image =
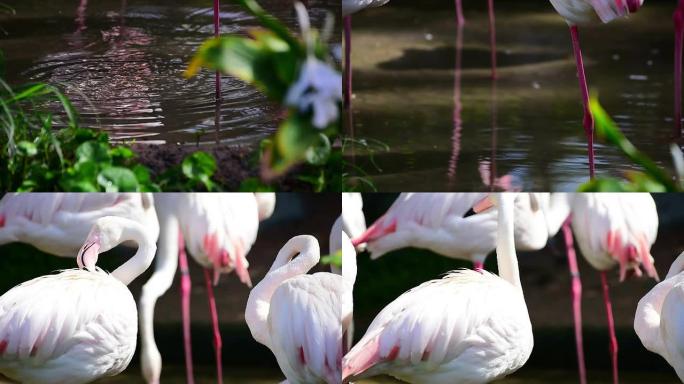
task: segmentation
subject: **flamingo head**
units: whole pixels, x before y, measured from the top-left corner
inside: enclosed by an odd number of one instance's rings
[[[204,250],[213,268],[214,274],[214,285],[218,284],[221,274],[225,273],[229,273],[234,270],[242,282],[251,288],[252,284],[248,270],[249,264],[245,257],[246,251],[243,240],[239,237],[231,243],[225,246],[221,245],[217,234],[212,234],[204,237]]]
[[[643,276],[641,269],[642,266],[647,275],[659,282],[659,277],[655,268],[653,258],[650,253],[650,247],[645,235],[639,235],[629,239],[621,234],[620,231],[609,231],[606,240],[607,250],[619,264],[619,273],[621,282],[627,278],[632,276],[639,277]]]
[[[118,244],[117,239],[121,239],[123,228],[114,217],[104,217],[97,220],[93,226],[84,243],[77,255],[77,263],[79,268],[91,271],[95,271],[99,253],[105,252],[111,249]]]

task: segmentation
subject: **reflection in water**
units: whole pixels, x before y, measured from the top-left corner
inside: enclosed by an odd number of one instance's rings
[[[458,158],[460,153],[461,145],[462,118],[461,115],[462,111],[461,94],[461,69],[463,42],[463,22],[457,24],[455,65],[454,76],[454,105],[453,120],[454,126],[452,140],[452,154],[449,162],[447,174],[448,178],[448,183],[450,190],[454,186],[456,179],[456,173],[458,166]],[[458,17],[462,17],[462,12],[460,2],[457,2],[457,13]]]
[[[280,120],[277,108],[254,88],[234,78],[223,76],[221,80],[222,105],[217,109],[216,102],[215,72],[203,71],[191,79],[184,79],[183,72],[190,58],[199,45],[214,34],[211,6],[197,7],[183,0],[146,0],[142,2],[128,2],[117,0],[51,0],[48,7],[43,0],[23,0],[16,5],[17,17],[3,19],[2,23],[9,33],[1,42],[7,58],[7,79],[12,84],[41,81],[56,83],[65,91],[80,114],[80,125],[88,127],[101,128],[117,139],[136,137],[138,141],[195,144],[203,132],[217,131],[200,144],[212,146],[215,142],[240,144],[254,143],[272,133]],[[230,1],[221,6],[221,34],[244,33],[258,25],[254,18]],[[263,0],[262,5],[293,29],[297,28],[291,1]],[[311,24],[321,25],[327,8],[339,12],[339,0],[321,0],[311,2]]]

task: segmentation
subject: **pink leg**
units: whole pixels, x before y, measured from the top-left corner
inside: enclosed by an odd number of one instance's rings
[[[589,163],[590,177],[594,179],[594,155],[593,144],[594,122],[589,107],[589,96],[581,51],[579,41],[578,30],[577,26],[571,26],[570,29],[573,47],[576,60],[578,75],[584,110],[583,125],[588,142],[588,149]]]
[[[456,17],[457,27],[461,27],[464,25],[465,21],[463,13],[462,4],[462,0],[455,0],[456,13]]]
[[[179,231],[178,239],[179,243],[179,263],[181,275],[182,310],[182,316],[184,341],[187,383],[189,384],[194,384],[193,366],[192,359],[190,324],[190,302],[191,282],[186,252],[182,233]]]
[[[582,330],[582,323],[581,302],[582,288],[579,270],[574,246],[573,237],[570,225],[570,220],[568,217],[562,228],[566,247],[566,251],[572,282],[572,292],[573,314],[575,329],[576,348],[579,368],[580,384],[586,384],[586,371],[583,347]]]
[[[675,93],[674,97],[675,103],[675,113],[674,117],[675,127],[674,138],[680,138],[682,134],[682,122],[681,124],[682,116],[681,108],[682,98],[682,52],[684,37],[684,1],[680,0],[677,8],[674,14],[675,36],[675,66],[674,71]]]
[[[607,316],[610,338],[610,351],[612,364],[613,378],[614,384],[619,384],[618,373],[618,345],[615,330],[614,323],[611,300],[610,301],[609,287],[605,270],[600,272],[600,273]]]
[[[351,102],[352,88],[352,79],[351,56],[351,43],[351,29],[352,25],[351,20],[351,15],[349,15],[344,17],[344,36],[345,54],[344,75],[345,85],[344,102],[344,106],[348,108]]]
[[[223,384],[222,363],[222,341],[219,328],[218,319],[211,274],[209,270],[205,268],[204,271],[205,280],[209,303],[209,307],[212,321],[214,337],[214,344],[217,366],[218,384]]]
[[[213,0],[213,11],[214,27],[215,37],[220,37],[220,0]],[[220,101],[222,97],[221,96],[221,76],[219,71],[217,70],[215,74],[215,91],[216,99]]]
[[[475,271],[482,271],[484,268],[484,263],[480,261],[477,261],[473,262],[473,267]]]
[[[497,62],[496,39],[495,16],[494,9],[494,5],[493,0],[488,0],[489,18],[490,45],[491,57],[491,75],[493,79],[497,79]]]

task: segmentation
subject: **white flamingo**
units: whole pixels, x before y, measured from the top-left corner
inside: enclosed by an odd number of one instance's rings
[[[277,360],[281,370],[289,383],[325,383],[332,384],[340,382],[341,369],[343,322],[343,313],[348,318],[348,306],[343,307],[343,303],[351,303],[351,289],[348,285],[349,279],[335,274],[323,272],[310,275],[306,273],[319,262],[320,254],[318,242],[313,236],[297,236],[288,241],[279,252],[271,268],[263,279],[255,286],[250,294],[245,311],[245,319],[255,340],[271,349]]]
[[[614,382],[618,383],[617,339],[615,333],[607,276],[608,271],[618,266],[621,282],[627,277],[628,272],[642,277],[641,265],[649,276],[658,279],[650,249],[656,238],[658,226],[658,218],[655,203],[648,193],[555,193],[551,195],[550,207],[547,211],[549,233],[556,233],[561,225],[565,223],[564,234],[568,247],[568,256],[572,283],[573,311],[575,322],[575,332],[581,383],[586,383],[586,376],[581,329],[581,295],[582,289],[578,266],[572,245],[572,236],[567,219],[569,215],[572,228],[582,254],[592,267],[598,270],[600,274],[610,336],[610,350]]]
[[[402,193],[387,212],[380,218],[362,235],[353,239],[354,245],[366,243],[372,259],[376,259],[388,252],[407,247],[425,248],[447,257],[472,261],[476,270],[482,269],[486,256],[496,248],[497,213],[495,209],[489,211],[490,204],[482,204],[490,201],[487,193]],[[516,212],[515,218],[516,246],[522,250],[535,250],[543,248],[548,241],[548,232],[543,210],[548,198],[546,194],[520,194],[514,203]],[[480,213],[466,215],[474,210]]]
[[[154,257],[156,247],[149,229],[134,221],[119,217],[105,217],[97,220],[77,257],[79,269],[66,270],[54,275],[39,277],[19,285],[0,297],[0,374],[24,383],[37,384],[87,383],[104,376],[111,376],[121,373],[128,365],[135,351],[137,332],[137,313],[135,301],[126,286],[147,269]],[[138,250],[134,256],[110,274],[96,267],[98,253],[106,251],[125,241],[134,241],[138,246]]]
[[[141,363],[143,375],[148,383],[158,383],[161,374],[162,360],[154,338],[153,324],[155,303],[170,287],[180,261],[184,342],[187,382],[194,382],[190,336],[190,297],[191,285],[186,247],[195,261],[203,267],[213,327],[218,379],[222,383],[222,342],[218,325],[218,317],[212,283],[216,284],[221,273],[229,273],[234,270],[242,282],[251,287],[246,256],[256,238],[259,218],[267,218],[272,213],[275,203],[274,194],[228,193],[189,193],[177,194],[165,193],[154,196],[161,225],[158,254],[154,272],[149,281],[144,285],[140,301],[141,353]]]
[[[341,230],[345,232],[352,239],[361,236],[367,229],[365,218],[363,211],[363,201],[361,193],[342,193],[342,210],[341,223],[342,227]]]
[[[606,24],[614,19],[627,16],[637,11],[643,5],[643,0],[549,0],[556,10],[566,21],[569,25],[579,81],[580,89],[584,110],[583,125],[588,143],[588,153],[590,176],[594,178],[594,155],[593,144],[594,122],[589,107],[589,95],[579,40],[578,25],[584,25],[594,23],[598,20]]]
[[[532,329],[520,281],[514,241],[514,194],[496,194],[498,225],[497,255],[499,276],[483,271],[462,270],[453,272],[439,280],[432,280],[408,291],[384,308],[376,317],[362,338],[343,359],[343,381],[381,374],[388,374],[410,383],[438,384],[465,383],[486,383],[503,377],[522,367],[531,354],[533,343]]]
[[[115,216],[129,219],[143,225],[155,242],[160,231],[152,195],[147,193],[9,193],[4,195],[0,201],[0,245],[13,242],[27,243],[44,252],[63,257],[74,257],[97,219],[107,216]]]
[[[684,253],[682,253],[671,266],[666,278],[645,295],[638,303],[634,321],[634,328],[644,347],[650,351],[661,355],[675,370],[680,380],[684,381],[684,336],[681,325],[684,321],[684,281]]]
[[[356,252],[349,236],[343,229],[343,218],[341,215],[334,224],[330,236],[330,253],[333,254],[342,248],[342,269],[331,266],[332,273],[341,274],[345,281],[345,293],[342,298],[342,318],[343,330],[344,350],[345,354],[351,347],[353,342],[353,288],[357,275]]]

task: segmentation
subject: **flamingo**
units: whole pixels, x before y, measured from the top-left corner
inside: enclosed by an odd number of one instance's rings
[[[498,224],[497,257],[499,268],[499,276],[484,271],[462,270],[451,272],[442,279],[429,281],[406,292],[382,310],[375,318],[362,338],[343,359],[343,381],[381,374],[388,374],[410,383],[438,384],[465,383],[485,383],[504,377],[522,367],[530,356],[533,345],[532,329],[521,285],[514,241],[514,194],[496,194]]]
[[[588,153],[590,177],[593,178],[595,173],[593,144],[594,126],[593,117],[589,108],[589,95],[579,40],[578,25],[594,23],[598,16],[601,22],[606,23],[619,17],[625,17],[637,11],[643,5],[643,0],[549,0],[556,11],[565,19],[569,26],[576,64],[584,111],[583,126],[588,143]]]
[[[277,360],[281,370],[289,383],[326,383],[331,384],[340,382],[341,369],[343,321],[342,310],[347,320],[349,307],[341,304],[351,302],[351,289],[348,285],[348,279],[335,274],[323,272],[310,275],[306,273],[319,262],[320,254],[318,242],[314,237],[304,235],[294,237],[288,241],[278,253],[272,266],[266,275],[252,290],[249,296],[245,312],[245,319],[255,340],[271,349]]]
[[[666,278],[658,284],[639,301],[634,320],[634,328],[644,347],[649,350],[662,356],[675,370],[680,380],[684,381],[684,336],[681,329],[684,301],[684,253],[682,253],[671,266]]]
[[[658,227],[658,219],[656,207],[652,197],[646,193],[586,193],[574,194],[556,193],[551,196],[547,213],[549,233],[556,233],[562,224],[568,250],[568,258],[572,280],[572,295],[576,342],[581,383],[586,383],[586,376],[581,329],[581,295],[582,287],[570,230],[571,226],[582,254],[592,267],[598,270],[600,275],[610,337],[609,349],[611,356],[612,370],[614,382],[618,384],[618,345],[615,333],[607,275],[607,271],[619,266],[620,281],[624,281],[629,272],[637,276],[643,276],[640,266],[643,266],[647,275],[658,280],[658,276],[649,249],[655,241]]]
[[[4,195],[0,201],[0,245],[12,242],[28,243],[44,252],[63,257],[74,257],[97,219],[107,216],[115,216],[129,219],[143,225],[149,232],[155,243],[158,236],[159,229],[153,196],[148,193],[140,194],[132,193],[9,193]]]
[[[218,324],[218,315],[212,286],[217,283],[221,273],[229,273],[234,270],[242,282],[251,287],[246,255],[256,239],[259,218],[267,218],[273,210],[275,199],[273,194],[232,193],[228,194],[208,193],[166,194],[157,194],[155,201],[161,225],[160,244],[155,271],[143,288],[140,300],[141,356],[141,366],[146,383],[159,383],[162,360],[154,338],[153,324],[155,303],[171,286],[177,267],[180,262],[184,342],[187,382],[194,383],[190,337],[190,297],[191,285],[186,247],[195,261],[204,268],[204,275],[213,327],[218,382],[222,383],[222,342]]]
[[[0,297],[0,373],[16,381],[36,384],[87,383],[102,377],[117,375],[126,369],[134,354],[137,334],[137,311],[133,296],[126,286],[149,267],[155,254],[155,241],[150,229],[135,221],[120,217],[107,216],[98,219],[93,227],[77,257],[79,269],[69,269],[53,275],[39,277],[18,285]],[[125,241],[133,241],[139,246],[136,254],[110,274],[97,267],[98,253],[106,251]]]
[[[365,218],[363,212],[363,201],[361,193],[342,193],[342,210],[341,223],[342,227],[340,230],[345,232],[350,238],[355,238],[362,235],[367,230]],[[363,246],[359,249],[362,250]]]
[[[356,255],[356,251],[347,232],[343,228],[343,216],[340,216],[334,224],[330,236],[330,253],[333,254],[342,248],[342,268],[331,267],[332,273],[341,274],[347,283],[346,287],[348,288],[342,298],[342,316],[344,348],[344,354],[351,348],[353,341],[353,297],[352,293],[357,274]]]
[[[380,218],[362,235],[352,240],[355,246],[366,243],[372,259],[376,259],[388,252],[405,247],[424,248],[448,257],[472,261],[476,270],[482,269],[486,256],[496,248],[496,210],[487,210],[491,205],[481,203],[489,200],[486,193],[405,193],[400,195],[390,209]],[[546,199],[545,194],[520,194],[515,202],[516,220],[521,222],[516,227],[516,244],[520,250],[536,250],[544,247],[548,239],[545,220],[542,209],[545,205],[539,199]],[[479,213],[467,216],[473,210]]]

